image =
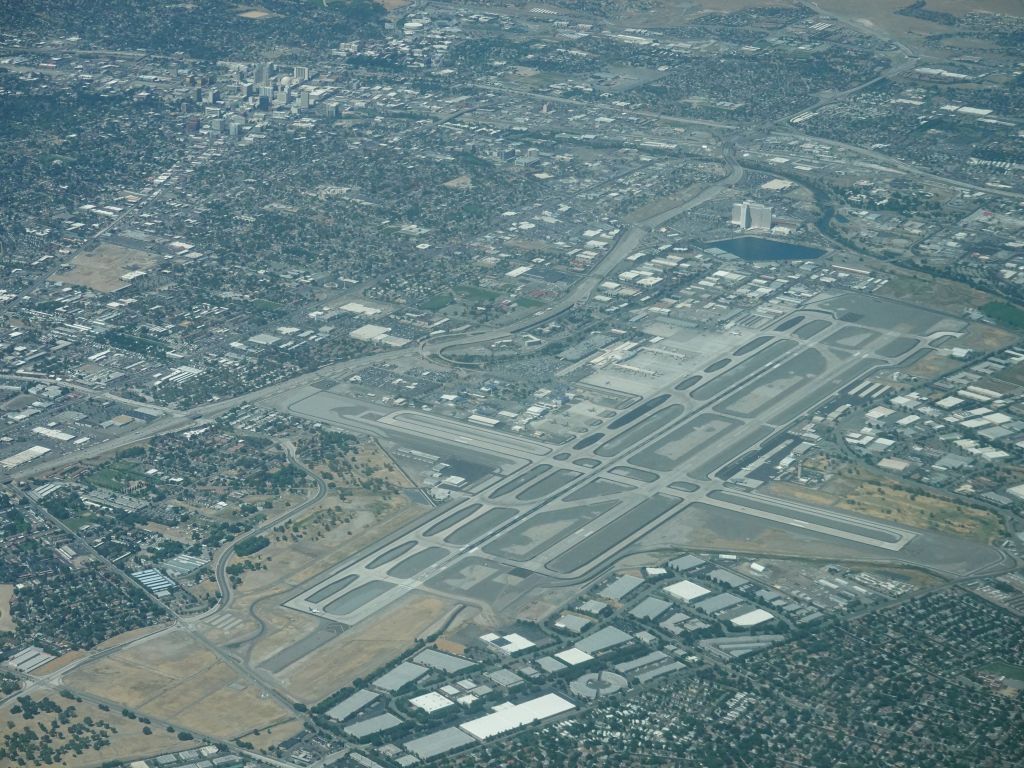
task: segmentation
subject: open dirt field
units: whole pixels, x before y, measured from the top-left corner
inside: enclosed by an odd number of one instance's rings
[[[170,625],[166,624],[164,625],[159,625],[143,627],[116,635],[100,643],[96,648],[98,650],[103,650],[121,645],[124,645],[160,631],[167,629]]]
[[[930,308],[960,316],[965,307],[978,307],[990,300],[990,296],[960,283],[941,278],[934,278],[930,276],[897,268],[890,267],[887,271],[888,282],[878,290],[879,295],[897,299],[918,299],[922,296],[928,296]]]
[[[117,291],[129,284],[121,279],[123,275],[134,270],[146,270],[157,264],[158,258],[146,252],[104,242],[89,253],[80,253],[73,258],[71,271],[55,273],[48,278],[53,281],[83,286],[102,293]]]
[[[990,351],[1000,349],[1016,342],[1018,336],[1011,332],[995,326],[981,323],[971,323],[963,335],[955,339],[950,339],[941,344],[942,347],[964,347],[977,350]]]
[[[354,678],[364,676],[408,648],[420,634],[452,608],[452,604],[438,598],[413,592],[384,611],[375,620],[359,625],[317,649],[301,660],[284,669],[277,677],[295,699],[311,704],[316,702],[351,682]]]
[[[142,732],[144,724],[122,716],[113,710],[106,712],[88,702],[73,702],[60,696],[56,691],[41,689],[37,686],[30,693],[33,699],[39,700],[46,696],[64,708],[74,706],[79,716],[72,722],[80,723],[88,716],[95,722],[104,721],[117,729],[117,733],[112,735],[110,744],[99,750],[87,750],[77,757],[72,751],[65,755],[63,764],[72,768],[78,766],[97,766],[107,761],[143,758],[187,747],[177,738],[177,734],[168,733],[162,728],[152,727],[153,734],[147,735]],[[13,698],[0,711],[0,742],[13,730],[21,730],[27,726],[33,727],[38,723],[49,723],[53,715],[38,715],[32,720],[26,720],[10,711],[17,703]],[[55,738],[52,745],[56,747],[66,743],[66,739]],[[5,761],[4,765],[14,765]]]
[[[817,490],[782,482],[773,483],[767,488],[768,492],[778,496],[808,503],[829,506],[908,526],[964,536],[988,543],[999,536],[1001,526],[997,516],[985,510],[901,489],[887,478],[869,474],[858,468],[850,475],[836,476]]]
[[[81,650],[75,650],[62,655],[50,661],[33,671],[36,676],[42,677],[53,673],[86,656],[86,652]]]
[[[253,8],[241,11],[237,15],[242,18],[257,20],[280,16],[279,15],[261,8]]]
[[[909,376],[916,377],[926,380],[931,380],[951,372],[962,366],[964,363],[940,352],[931,351],[911,365],[901,369],[902,373]]]
[[[15,631],[16,627],[11,616],[10,607],[10,603],[13,596],[14,586],[10,584],[0,584],[0,631],[7,632],[11,632]]]
[[[85,664],[68,675],[65,681],[72,688],[117,702],[140,713],[173,722],[196,733],[223,739],[235,738],[252,730],[294,720],[292,714],[264,694],[262,690],[237,676],[230,668],[183,631],[175,629],[135,643],[110,655]]]
[[[447,188],[464,190],[472,188],[472,182],[470,177],[468,174],[464,174],[447,181],[441,185]]]

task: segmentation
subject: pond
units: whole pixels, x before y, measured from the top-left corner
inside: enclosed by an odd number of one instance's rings
[[[712,242],[709,246],[719,248],[747,261],[802,260],[814,259],[823,254],[824,250],[812,247],[777,241],[759,237],[747,236]]]

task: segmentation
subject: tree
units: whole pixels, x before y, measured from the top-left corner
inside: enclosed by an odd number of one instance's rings
[[[257,535],[249,538],[235,544],[234,549],[236,555],[243,556],[255,553],[270,545],[270,541],[266,536]]]

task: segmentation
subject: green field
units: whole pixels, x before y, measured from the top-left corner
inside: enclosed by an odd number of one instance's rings
[[[998,675],[1024,682],[1024,667],[1001,661],[995,661],[981,667],[980,671],[991,674]]]
[[[92,485],[117,492],[123,492],[125,482],[134,480],[147,481],[146,476],[137,471],[136,466],[125,462],[113,462],[90,474],[87,479]]]
[[[520,297],[516,299],[516,303],[523,308],[532,308],[545,306],[546,302],[530,297]]]
[[[284,308],[284,304],[260,298],[252,301],[252,306],[254,310],[261,311],[276,311]]]
[[[1008,303],[1002,302],[989,302],[981,306],[981,310],[989,317],[1005,327],[1020,330],[1024,329],[1024,309]]]
[[[471,286],[465,285],[458,288],[457,292],[464,297],[472,301],[492,301],[500,295],[498,292],[477,286]]]
[[[437,311],[449,305],[453,299],[451,295],[446,293],[438,293],[421,303],[421,308],[431,311]]]

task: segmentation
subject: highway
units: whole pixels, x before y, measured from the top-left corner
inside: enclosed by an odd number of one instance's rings
[[[356,359],[329,364],[321,368],[235,397],[217,400],[182,411],[171,410],[167,415],[133,428],[121,436],[102,442],[93,443],[84,448],[47,460],[36,461],[10,472],[0,472],[0,479],[13,482],[46,475],[62,468],[110,454],[127,447],[144,442],[158,435],[197,428],[213,423],[218,417],[239,406],[254,403],[283,394],[294,388],[325,378],[346,376],[355,370],[370,365],[398,360],[408,356],[407,350],[390,350]],[[99,390],[95,392],[98,399],[111,399],[105,391]],[[63,381],[55,378],[47,382],[60,386],[69,386]]]
[[[634,224],[621,232],[607,253],[567,294],[537,313],[499,328],[431,337],[410,348],[386,351],[328,365],[235,397],[216,400],[183,411],[164,407],[165,416],[137,427],[119,437],[49,459],[32,462],[10,472],[0,472],[0,479],[14,482],[44,475],[74,464],[103,456],[146,441],[158,435],[206,425],[235,407],[273,399],[285,393],[325,378],[344,378],[357,370],[371,365],[400,361],[411,364],[417,356],[444,359],[444,352],[458,346],[482,344],[541,325],[575,305],[585,303],[599,284],[635,251],[646,232],[715,197],[739,182],[745,171],[729,156],[727,160],[730,168],[728,176],[675,206]],[[113,395],[73,381],[32,376],[31,381],[41,381],[71,388],[99,399],[119,399]],[[153,408],[153,404],[121,399],[128,405]]]

